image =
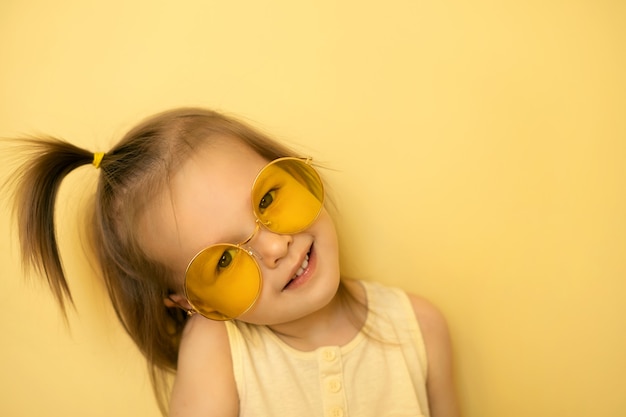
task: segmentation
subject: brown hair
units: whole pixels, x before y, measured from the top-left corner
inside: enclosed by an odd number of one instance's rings
[[[134,232],[142,208],[167,183],[170,176],[192,151],[218,135],[242,141],[267,160],[296,154],[243,123],[216,112],[195,108],[184,108],[168,111],[151,117],[127,133],[104,157],[101,163],[90,228],[92,244],[115,312],[125,329],[147,359],[154,389],[161,410],[165,415],[168,373],[175,370],[180,339],[187,315],[180,309],[165,308],[164,299],[177,290],[171,271],[166,266],[151,258],[140,248],[138,237]],[[15,188],[15,211],[18,223],[23,263],[27,270],[31,267],[45,277],[63,312],[68,301],[72,305],[72,296],[63,271],[56,240],[54,220],[55,200],[62,180],[74,169],[92,163],[94,154],[57,138],[43,137],[19,140],[27,158],[12,181]]]

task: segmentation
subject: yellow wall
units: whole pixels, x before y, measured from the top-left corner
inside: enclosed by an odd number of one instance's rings
[[[62,136],[92,150],[104,150],[140,117],[178,105],[202,105],[234,113],[296,145],[336,170],[327,173],[337,200],[345,270],[351,275],[398,285],[433,299],[448,317],[454,342],[460,400],[466,417],[626,416],[623,376],[626,372],[626,279],[626,2],[616,0],[528,1],[343,1],[165,1],[5,0],[0,3],[0,136],[44,132]],[[71,314],[69,331],[44,287],[21,278],[16,241],[6,207],[0,212],[0,334],[0,416],[64,415],[115,416],[157,416],[141,357],[119,328],[87,261],[81,255],[77,216],[97,173],[86,166],[69,178],[62,190],[58,215],[64,260],[80,315]]]

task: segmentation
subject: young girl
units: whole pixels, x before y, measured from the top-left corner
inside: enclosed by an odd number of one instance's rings
[[[165,414],[167,400],[163,401],[169,371],[176,374],[169,402],[170,416],[417,416],[458,417],[451,375],[450,346],[445,322],[439,312],[424,299],[374,283],[343,279],[340,274],[337,237],[332,220],[324,206],[324,189],[312,160],[302,158],[239,121],[211,111],[191,108],[174,110],[154,116],[130,131],[117,145],[105,153],[92,153],[55,138],[23,139],[30,158],[21,166],[15,181],[16,210],[24,263],[43,273],[61,307],[72,300],[59,257],[53,225],[55,198],[61,181],[71,171],[85,164],[100,169],[91,226],[93,246],[118,318],[149,362],[155,393]]]

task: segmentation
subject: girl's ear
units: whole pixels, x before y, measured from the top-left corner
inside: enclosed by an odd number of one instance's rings
[[[188,312],[193,310],[192,307],[184,296],[179,294],[171,294],[163,300],[166,307],[171,308],[180,308]]]

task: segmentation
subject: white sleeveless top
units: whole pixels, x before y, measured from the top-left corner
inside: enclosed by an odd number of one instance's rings
[[[362,330],[351,342],[343,346],[325,346],[309,352],[299,351],[287,345],[268,328],[236,321],[226,322],[231,349],[234,372],[240,403],[240,417],[412,417],[429,416],[426,388],[426,353],[420,329],[408,297],[403,291],[374,283],[361,281],[366,290],[369,312],[364,328],[374,329],[374,337],[366,336]],[[377,341],[381,335],[384,341]]]

